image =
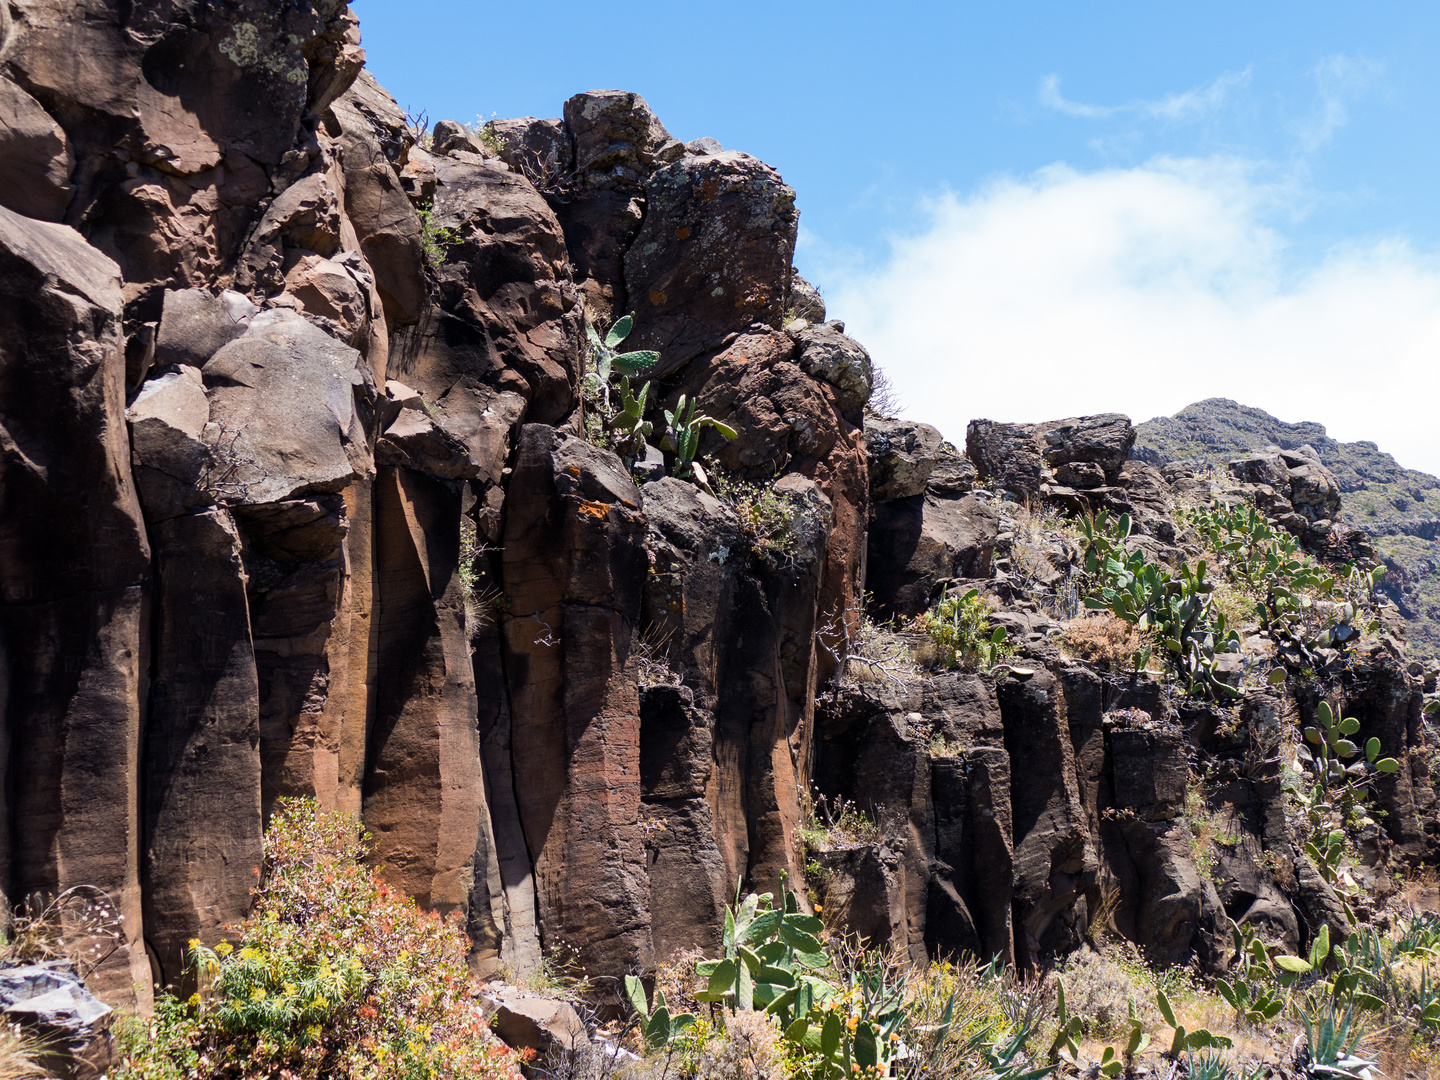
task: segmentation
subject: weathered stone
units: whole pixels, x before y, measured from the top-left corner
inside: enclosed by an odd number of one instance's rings
[[[365,388],[366,374],[358,352],[335,340],[295,313],[281,309],[262,313],[251,320],[243,336],[220,349],[202,368],[210,404],[210,421],[205,440],[229,475],[220,497],[228,501],[262,504],[316,491],[335,491],[369,467],[365,436],[355,405],[356,388]]]
[[[374,837],[373,856],[391,882],[424,905],[446,914],[472,904],[473,866],[485,805],[476,722],[476,701],[459,570],[460,496],[454,485],[391,466],[383,466],[376,477],[375,552],[377,665],[388,676],[378,681],[365,775],[363,820]]]
[[[877,618],[910,617],[926,611],[937,591],[954,579],[989,577],[999,528],[999,516],[990,504],[973,495],[957,500],[918,495],[877,504],[868,536],[866,591],[873,595]]]
[[[360,249],[373,274],[389,328],[414,324],[421,316],[427,295],[420,217],[402,187],[399,170],[404,165],[412,141],[403,111],[367,72],[331,107],[340,130],[344,184],[344,209],[358,239]]]
[[[526,417],[536,423],[561,423],[575,407],[581,348],[581,312],[576,291],[568,276],[566,247],[558,221],[544,201],[523,177],[486,166],[441,162],[433,219],[436,227],[456,230],[438,272],[438,298],[418,327],[399,333],[391,358],[391,374],[424,394],[433,403],[438,423],[469,444],[481,430],[498,426],[489,411],[497,394],[514,394],[526,403]]]
[[[462,151],[479,154],[482,148],[464,125],[456,121],[442,119],[433,126],[431,150],[434,154],[445,155],[455,151]]]
[[[159,966],[161,985],[182,985],[190,939],[213,944],[247,913],[261,855],[259,691],[239,537],[226,510],[175,516],[150,525],[156,560],[156,633],[152,648],[154,671],[144,731],[142,822],[145,840],[142,874],[146,935]]]
[[[858,343],[830,325],[819,325],[803,329],[796,335],[798,364],[809,376],[828,383],[837,390],[837,403],[842,414],[851,425],[860,427],[865,404],[869,401],[873,383],[873,370],[868,352]]]
[[[949,443],[944,443],[928,481],[925,491],[936,496],[951,498],[970,492],[978,483],[978,471],[972,462],[962,454],[956,453]]]
[[[820,603],[822,611],[855,613],[859,606],[865,522],[868,515],[868,472],[862,432],[848,423],[840,413],[835,388],[811,378],[787,360],[794,346],[786,335],[766,328],[745,334],[709,362],[692,364],[685,372],[685,380],[667,399],[667,408],[682,391],[697,400],[699,410],[726,422],[740,433],[736,440],[727,440],[710,430],[702,435],[700,454],[713,454],[729,472],[761,480],[789,470],[818,482],[833,510]]]
[[[69,181],[75,158],[66,134],[37,101],[9,79],[0,78],[0,204],[24,216],[57,222],[63,219],[73,192]]]
[[[640,492],[615,454],[537,423],[522,428],[506,505],[504,569],[509,614],[504,621],[507,672],[513,721],[511,743],[520,818],[534,863],[535,894],[542,932],[576,943],[582,964],[607,970],[646,969],[652,961],[644,857],[640,829],[639,705],[632,669],[642,584],[648,564],[643,547],[645,528]]]
[[[348,545],[349,522],[345,496],[329,494],[237,509],[257,674],[261,690],[258,704],[262,807],[267,821],[279,798],[312,795],[323,808],[341,805],[341,788],[356,784],[356,777],[341,778],[340,746],[346,721],[364,731],[365,709],[350,710],[347,682],[364,671],[352,672],[346,658],[352,622],[344,568],[365,553]]]
[[[1008,490],[1038,493],[1043,470],[1084,463],[1096,466],[1112,480],[1126,461],[1136,435],[1127,417],[1111,413],[1026,425],[983,420],[972,420],[967,431],[966,453],[984,479],[993,480]],[[1094,474],[1087,470],[1070,470],[1082,476]]]
[[[510,1047],[533,1050],[541,1060],[554,1051],[573,1051],[589,1045],[590,1041],[584,1024],[569,1002],[514,992],[503,992],[494,996],[489,1002],[494,1010],[492,1024],[497,1035]]]
[[[873,502],[906,498],[924,493],[933,471],[940,457],[943,440],[938,430],[925,424],[881,418],[871,415],[864,419],[864,430],[871,486],[870,493]]]
[[[151,554],[131,476],[124,420],[124,365],[119,269],[68,227],[35,221],[0,209],[0,392],[0,665],[6,710],[0,739],[11,765],[0,835],[0,871],[12,897],[86,884],[105,890],[125,918],[124,942],[93,977],[94,990],[110,1003],[133,1000],[135,985],[149,986],[148,967],[140,941],[139,841],[139,749],[145,584]]]
[[[227,290],[217,295],[203,289],[166,290],[156,342],[154,362],[155,366],[184,365],[201,368],[225,345],[244,335],[250,321],[260,310],[240,293]]]
[[[704,351],[719,347],[727,335],[745,330],[752,322],[778,328],[782,320],[798,219],[792,191],[773,168],[745,154],[725,152],[708,157],[686,157],[654,172],[646,182],[646,211],[641,229],[625,256],[624,277],[636,323],[627,347],[657,349],[662,357],[655,376],[670,374]]]
[[[792,270],[787,314],[793,313],[793,317],[814,324],[823,324],[826,320],[826,308],[819,290],[798,273]],[[717,143],[715,149],[709,153],[719,152],[719,147]]]
[[[615,90],[597,90],[575,95],[564,103],[564,125],[574,142],[574,167],[579,173],[622,175],[638,179],[672,143],[675,148],[671,153],[683,152],[683,146],[673,140],[643,98],[637,93]]]
[[[556,180],[569,174],[574,168],[574,150],[561,119],[542,119],[525,117],[514,119],[498,119],[487,122],[483,131],[491,139],[498,155],[512,169],[538,182],[547,178]]]
[[[63,960],[0,969],[0,1011],[7,1022],[17,1025],[40,1040],[46,1049],[39,1063],[67,1080],[100,1080],[119,1062],[111,1027],[114,1011],[93,996],[75,972]]]
[[[206,485],[212,457],[204,441],[204,430],[209,421],[209,408],[200,371],[193,367],[181,367],[147,382],[126,412],[130,430],[134,477],[146,518],[153,523],[214,504]]]
[[[1058,679],[1041,669],[1027,678],[1003,678],[996,687],[1004,721],[1005,746],[1013,762],[1024,762],[1023,771],[1016,767],[1011,776],[1011,798],[1014,828],[1016,962],[1034,966],[1040,950],[1066,941],[1070,912],[1095,869],[1075,773],[1074,752],[1069,735],[1065,701]]]

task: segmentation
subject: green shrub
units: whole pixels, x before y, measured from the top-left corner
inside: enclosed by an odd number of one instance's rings
[[[312,799],[283,803],[265,837],[265,871],[251,914],[236,932],[236,942],[221,942],[212,949],[192,941],[191,958],[203,988],[185,1004],[163,995],[142,1037],[128,1036],[119,1080],[163,1080],[184,1075],[241,1080],[268,1078],[371,1080],[439,1080],[500,1077],[511,1074],[517,1056],[499,1043],[469,1000],[470,978],[465,959],[467,943],[455,916],[448,920],[419,910],[411,899],[388,886],[364,865],[365,839],[353,817],[319,811]]]
[[[1006,630],[1004,626],[993,627],[988,619],[994,608],[974,588],[959,596],[949,595],[941,599],[934,609],[922,616],[922,627],[929,635],[939,654],[937,658],[943,666],[968,670],[988,670],[1014,653],[1014,649],[1006,644]]]

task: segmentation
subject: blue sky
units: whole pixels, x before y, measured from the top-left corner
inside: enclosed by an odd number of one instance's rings
[[[810,3],[494,5],[458,0],[355,0],[372,71],[405,108],[439,119],[558,114],[564,98],[583,89],[618,87],[640,91],[677,137],[711,136],[774,164],[797,191],[803,230],[796,263],[892,377],[910,413],[959,441],[971,416],[1027,420],[1114,408],[1143,420],[1209,395],[1231,396],[1290,420],[1319,419],[1339,438],[1372,438],[1410,465],[1440,473],[1440,447],[1432,418],[1440,354],[1440,3],[1403,3]]]

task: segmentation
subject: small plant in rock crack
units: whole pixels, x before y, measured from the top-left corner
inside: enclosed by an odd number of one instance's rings
[[[433,199],[418,205],[417,211],[421,226],[420,233],[424,263],[431,269],[438,269],[445,261],[449,248],[460,242],[460,232],[456,228],[439,226],[435,221],[435,211]]]
[[[646,381],[636,394],[630,379],[652,369],[660,359],[658,352],[645,350],[622,352],[617,350],[633,328],[633,317],[628,315],[616,320],[602,339],[592,324],[586,323],[591,368],[582,381],[582,398],[588,409],[586,424],[587,437],[594,443],[614,449],[630,466],[643,452],[654,425],[644,419],[652,384]],[[618,404],[614,399],[618,392]]]
[[[664,410],[666,429],[660,447],[676,456],[672,474],[678,478],[693,478],[700,487],[711,491],[708,477],[703,467],[695,460],[700,434],[708,426],[730,441],[738,437],[738,432],[728,425],[705,414],[696,412],[698,402],[694,399],[687,400],[687,396],[682,393],[674,410]]]

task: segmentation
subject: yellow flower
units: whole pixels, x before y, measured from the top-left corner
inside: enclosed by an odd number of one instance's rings
[[[252,989],[249,996],[250,1000],[255,1001],[264,1000],[267,995],[265,989],[262,987],[257,986]]]
[[[229,942],[222,941],[215,946],[214,951],[217,955],[223,958],[228,955],[233,951],[233,947]]]
[[[202,1002],[199,994],[195,993],[190,996],[187,1003],[191,1008],[198,1008]]]

